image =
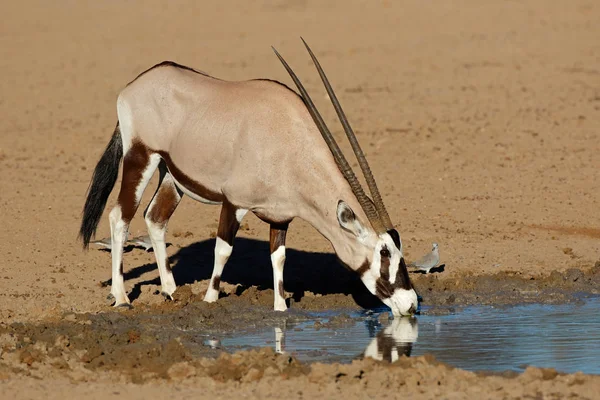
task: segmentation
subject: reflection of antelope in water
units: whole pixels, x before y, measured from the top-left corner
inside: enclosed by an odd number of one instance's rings
[[[330,241],[341,261],[359,274],[366,287],[392,309],[395,315],[413,314],[417,308],[417,297],[406,270],[399,234],[393,227],[365,158],[330,86],[314,55],[308,49],[355,151],[373,198],[369,199],[307,93],[283,59],[278,55],[301,92],[300,97],[284,85],[268,80],[229,82],[213,78],[195,70],[169,62],[159,64],[142,73],[121,92],[117,102],[118,122],[111,140],[96,167],[85,205],[80,233],[85,247],[89,244],[117,178],[120,162],[123,157],[123,176],[117,204],[109,214],[112,246],[112,293],[116,306],[130,304],[124,285],[122,255],[129,225],[138,207],[143,191],[157,168],[160,174],[159,186],[145,213],[145,219],[156,257],[163,293],[170,297],[176,288],[165,247],[165,234],[168,221],[184,194],[205,203],[222,205],[216,241],[214,268],[205,301],[217,301],[221,273],[232,251],[233,241],[242,219],[249,210],[270,225],[270,245],[275,291],[274,309],[285,310],[283,274],[286,234],[290,221],[296,217],[306,220]]]
[[[412,351],[412,346],[418,337],[418,324],[416,318],[395,318],[387,327],[381,330],[369,344],[361,356],[383,361],[395,362],[403,355],[410,356]]]
[[[410,356],[412,351],[412,346],[418,337],[418,323],[416,318],[410,317],[403,317],[392,320],[389,325],[379,331],[371,341],[363,352],[356,358],[361,359],[366,357],[381,361],[394,362],[398,360],[402,355]],[[274,327],[275,341],[275,351],[278,353],[285,353],[286,328],[284,323],[283,329],[279,327]],[[376,321],[368,321],[369,336],[372,337],[379,323]],[[372,325],[373,322],[377,325]]]

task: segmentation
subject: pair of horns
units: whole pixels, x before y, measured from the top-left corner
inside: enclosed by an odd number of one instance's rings
[[[365,156],[335,94],[328,80],[315,55],[305,41],[301,38],[312,59],[330,98],[358,161],[374,201],[367,196],[348,162],[306,90],[296,75],[287,63],[273,46],[273,50],[288,72],[300,92],[309,112],[333,155],[338,167],[348,182],[375,231],[379,234],[394,228],[385,206],[376,183]]]

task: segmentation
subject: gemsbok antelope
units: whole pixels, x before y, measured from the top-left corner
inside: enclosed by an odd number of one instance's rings
[[[111,140],[95,168],[84,207],[80,235],[85,249],[95,232],[109,196],[117,179],[120,163],[123,158],[122,182],[116,205],[109,214],[112,245],[112,294],[116,306],[130,306],[124,285],[122,255],[129,225],[138,207],[143,193],[155,170],[159,169],[159,185],[144,215],[158,266],[163,294],[171,297],[176,287],[165,248],[165,235],[168,221],[184,194],[203,203],[222,205],[216,240],[214,266],[205,301],[214,303],[218,298],[221,273],[232,251],[234,238],[245,214],[250,211],[270,225],[270,246],[274,285],[274,310],[286,311],[283,284],[286,233],[290,222],[297,217],[307,221],[332,243],[339,260],[359,274],[366,287],[397,315],[414,315],[418,306],[417,296],[408,275],[399,234],[394,228],[361,148],[319,63],[305,42],[360,164],[373,199],[368,197],[305,89],[283,58],[273,49],[298,87],[300,96],[285,85],[272,80],[224,81],[187,67],[170,62],[163,62],[143,72],[120,92],[117,102],[118,121]]]

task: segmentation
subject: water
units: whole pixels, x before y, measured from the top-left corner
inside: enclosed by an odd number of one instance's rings
[[[581,371],[585,373],[600,374],[600,299],[591,299],[583,304],[547,305],[527,305],[497,308],[491,307],[469,307],[447,315],[428,315],[426,306],[422,315],[415,318],[400,318],[384,323],[378,321],[379,314],[367,312],[351,314],[348,323],[327,327],[327,322],[332,318],[331,314],[315,314],[315,320],[291,326],[282,326],[221,340],[220,346],[230,351],[261,346],[273,346],[276,351],[290,353],[302,361],[345,362],[364,356],[393,361],[402,354],[416,356],[431,353],[439,360],[463,369],[475,371],[522,371],[529,365],[554,368],[563,372]],[[325,323],[321,328],[315,327],[315,321]]]

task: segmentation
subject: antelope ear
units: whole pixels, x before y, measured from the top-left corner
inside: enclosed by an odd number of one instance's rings
[[[364,226],[360,222],[357,218],[353,210],[343,201],[339,200],[337,207],[337,218],[340,226],[344,229],[352,233],[356,236],[360,238],[363,234],[365,230]]]

